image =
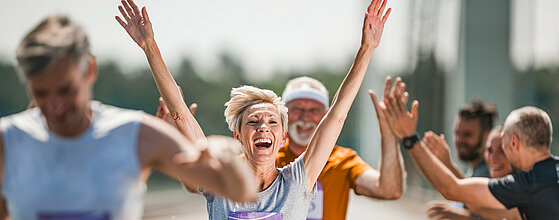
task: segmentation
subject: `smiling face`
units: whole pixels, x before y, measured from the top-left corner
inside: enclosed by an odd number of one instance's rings
[[[45,118],[50,129],[57,134],[64,136],[72,136],[78,134],[89,125],[89,119],[90,115],[89,102],[91,98],[91,92],[95,79],[95,72],[84,73],[84,71],[93,71],[89,68],[86,70],[80,68],[77,62],[72,58],[62,58],[51,67],[47,69],[42,73],[32,77],[27,80],[27,86],[29,91],[37,106],[41,111]]]
[[[288,113],[289,123],[289,130],[288,134],[291,142],[292,141],[297,144],[305,146],[309,143],[312,136],[317,126],[325,114],[326,113],[325,106],[319,102],[311,99],[296,99],[287,103],[286,105],[289,109]]]
[[[508,174],[512,173],[512,170],[508,160],[503,150],[502,145],[502,137],[499,132],[493,132],[491,136],[489,137],[484,154],[487,165],[489,169],[490,174],[492,178],[496,178],[508,175]]]
[[[260,103],[247,107],[243,112],[239,131],[234,132],[235,138],[241,142],[244,151],[249,162],[254,165],[275,163],[276,156],[280,147],[285,143],[285,133],[282,124],[281,118],[278,111],[274,105],[269,103]]]
[[[455,144],[458,151],[459,158],[464,161],[474,161],[482,156],[483,146],[483,138],[480,121],[479,119],[463,119],[459,116],[455,129]]]

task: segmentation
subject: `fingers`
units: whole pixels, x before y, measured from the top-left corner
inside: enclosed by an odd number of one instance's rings
[[[133,11],[134,15],[140,15],[140,12],[137,5],[135,4],[133,0],[127,0],[128,3],[131,7]]]
[[[401,79],[400,77],[396,77],[396,79],[394,85],[390,91],[390,93],[394,96],[396,96],[396,91],[400,89],[399,88],[401,85]]]
[[[412,117],[417,123],[418,117],[418,111],[419,101],[415,100],[414,100],[412,104],[412,110],[411,115],[412,113]]]
[[[196,111],[198,107],[199,106],[195,103],[194,103],[190,105],[189,109],[190,113],[194,116]]]
[[[151,22],[148,15],[146,7],[144,6],[142,9],[142,15],[144,19],[144,22],[147,24],[151,24]]]
[[[118,6],[118,8],[122,15],[124,19],[128,22],[129,22],[131,18],[130,17],[124,10],[125,9],[121,6]]]
[[[162,97],[159,97],[160,107],[161,107],[163,116],[167,116],[169,113],[169,111],[167,107],[165,102],[164,101]]]
[[[123,28],[126,28],[126,24],[119,16],[115,16],[115,18]]]
[[[402,96],[401,102],[405,104],[407,104],[409,98],[409,94],[408,92],[404,92]]]
[[[388,96],[390,92],[391,84],[392,79],[391,78],[390,76],[387,76],[385,80],[385,85],[383,93],[383,99],[384,101],[388,100]]]
[[[375,111],[377,115],[377,116],[379,119],[382,114],[381,110],[382,111],[378,105],[379,104],[376,96],[374,92],[372,91],[374,90],[368,90],[369,93],[372,101],[374,105]]]
[[[367,14],[372,15],[374,10],[374,5],[377,0],[372,0],[370,4],[367,9],[367,12],[365,13],[369,13]]]
[[[131,8],[126,1],[122,0],[121,1],[121,2],[124,8],[128,14],[130,18],[134,17],[135,14],[133,12]]]
[[[380,8],[377,12],[377,17],[383,14],[387,1],[388,0],[384,0],[382,3]]]
[[[382,23],[384,24],[388,18],[390,14],[392,9],[390,8],[389,8],[386,13],[382,19]]]
[[[372,15],[376,17],[378,16],[378,10],[377,10],[379,6],[379,5],[381,2],[381,0],[374,0],[374,5],[372,9],[373,11],[372,10]]]

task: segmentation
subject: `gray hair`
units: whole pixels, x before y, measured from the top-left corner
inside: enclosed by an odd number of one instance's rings
[[[285,134],[288,124],[288,117],[287,112],[288,110],[281,98],[277,96],[274,92],[269,90],[257,88],[252,86],[242,86],[237,88],[233,88],[231,91],[231,97],[229,101],[225,103],[226,108],[224,114],[228,126],[231,131],[240,131],[241,122],[242,118],[242,114],[246,108],[256,104],[265,103],[269,103],[275,106],[279,113],[282,121],[282,128]]]
[[[551,143],[553,130],[551,120],[546,112],[536,107],[530,106],[526,106],[512,111],[506,119],[503,128],[504,135],[508,138],[511,134],[515,134],[519,136],[521,142],[528,146],[535,147],[545,147],[549,148]]]
[[[86,34],[82,28],[71,21],[67,16],[61,15],[54,15],[46,18],[42,21],[24,37],[19,46],[16,53],[17,60],[19,64],[20,72],[26,79],[40,74],[55,63],[63,58],[71,58],[77,61],[80,69],[85,69],[87,66],[87,62],[90,57],[90,45]]]

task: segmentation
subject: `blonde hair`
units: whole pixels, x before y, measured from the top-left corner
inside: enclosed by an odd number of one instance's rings
[[[226,108],[224,114],[227,123],[229,128],[232,132],[240,131],[241,122],[242,118],[242,114],[246,108],[256,104],[265,103],[269,103],[275,106],[279,113],[281,118],[282,124],[282,129],[285,134],[288,122],[287,108],[281,98],[276,95],[273,91],[267,90],[245,85],[231,90],[231,99],[225,103]]]

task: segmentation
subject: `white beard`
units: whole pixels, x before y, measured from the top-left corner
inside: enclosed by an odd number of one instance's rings
[[[297,131],[297,127],[300,126],[304,128],[312,127],[313,131],[313,133],[317,126],[317,125],[312,122],[304,122],[300,120],[299,120],[294,123],[288,126],[288,131],[290,138],[290,140],[299,145],[306,146],[308,145],[312,137],[312,133],[308,135],[303,134],[299,134]]]

